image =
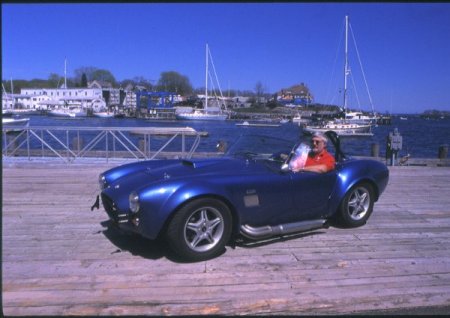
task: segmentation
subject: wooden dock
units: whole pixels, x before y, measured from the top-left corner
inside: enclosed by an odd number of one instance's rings
[[[195,263],[184,263],[177,260],[162,243],[121,235],[107,227],[107,214],[102,210],[90,210],[98,190],[97,175],[114,164],[89,164],[3,163],[2,190],[2,289],[3,315],[210,315],[347,314],[388,309],[404,309],[429,306],[450,306],[450,169],[445,167],[390,167],[391,177],[386,191],[376,205],[373,215],[364,227],[353,229],[330,228],[303,235],[229,249],[221,256],[211,260]]]

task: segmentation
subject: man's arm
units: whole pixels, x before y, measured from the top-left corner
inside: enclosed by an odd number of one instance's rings
[[[328,171],[329,170],[327,166],[328,165],[323,164],[319,164],[317,165],[313,165],[307,166],[301,169],[299,169],[293,172],[309,171],[310,172],[324,173]]]

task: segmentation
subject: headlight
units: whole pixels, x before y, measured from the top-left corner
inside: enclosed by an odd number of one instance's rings
[[[104,175],[100,174],[99,177],[98,181],[99,183],[100,190],[103,190],[105,187],[106,183],[106,179]]]
[[[137,213],[139,210],[139,195],[135,192],[131,192],[129,196],[129,207],[132,213]]]

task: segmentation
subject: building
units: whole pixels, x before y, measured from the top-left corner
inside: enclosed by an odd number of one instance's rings
[[[25,89],[21,89],[21,93],[17,98],[17,103],[22,104],[27,108],[42,109],[46,109],[44,110],[73,105],[88,109],[92,109],[95,111],[99,111],[107,107],[103,98],[102,89],[94,88],[58,88],[54,89],[44,88],[27,88]]]
[[[289,88],[283,89],[277,93],[277,101],[282,104],[286,106],[292,106],[292,107],[309,105],[313,101],[313,97],[310,92],[308,87],[303,83],[296,85],[292,86]]]

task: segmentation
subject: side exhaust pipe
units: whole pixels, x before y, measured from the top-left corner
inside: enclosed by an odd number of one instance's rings
[[[254,227],[246,224],[241,226],[241,234],[250,239],[256,240],[268,238],[273,236],[277,236],[295,233],[304,232],[312,230],[326,227],[326,220],[322,219],[317,220],[313,220],[293,223],[282,224],[274,226],[270,226]]]

